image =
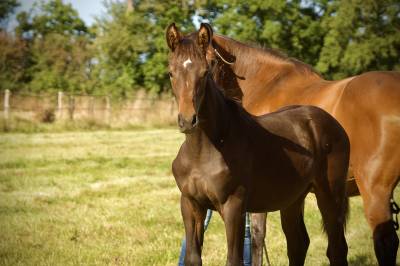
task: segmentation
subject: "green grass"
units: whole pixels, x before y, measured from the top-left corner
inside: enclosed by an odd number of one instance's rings
[[[171,118],[165,119],[149,119],[145,121],[129,122],[113,122],[112,126],[98,119],[97,120],[85,118],[77,119],[72,121],[67,119],[59,121],[55,121],[46,123],[34,118],[28,118],[15,115],[12,115],[9,120],[6,120],[2,117],[0,117],[0,134],[9,132],[14,133],[60,133],[68,131],[102,131],[107,130],[120,131],[145,130],[147,129],[175,127],[175,120],[171,120]]]
[[[26,134],[22,133],[0,134],[0,265],[176,265],[183,233],[179,202],[179,193],[170,170],[170,165],[183,139],[176,129],[149,129],[130,131],[110,131]],[[351,265],[375,265],[371,234],[363,214],[361,198],[351,198],[351,212],[346,235],[349,247],[349,261]],[[327,265],[328,261],[325,255],[327,240],[321,229],[320,217],[314,197],[310,195],[307,199],[305,219],[311,242],[305,265]],[[203,255],[204,265],[223,265],[226,257],[225,235],[222,220],[215,214],[206,234]],[[267,245],[272,265],[287,265],[286,244],[280,227],[279,213],[269,214]],[[400,195],[396,192],[396,198],[400,202]]]

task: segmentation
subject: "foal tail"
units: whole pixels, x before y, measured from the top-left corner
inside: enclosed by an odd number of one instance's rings
[[[349,152],[350,150],[347,135],[346,136],[347,143],[342,141],[334,143],[332,149],[328,155],[327,153],[327,180],[329,185],[331,196],[334,201],[334,208],[336,208],[336,213],[338,221],[342,224],[345,230],[349,214],[349,199],[347,193],[347,175],[349,163]],[[326,222],[324,221],[324,227],[326,231]]]
[[[348,136],[345,131],[343,127],[335,120],[337,124],[338,133],[338,137],[334,143],[335,147],[334,146],[331,152],[334,154],[328,154],[328,179],[330,171],[338,172],[336,173],[332,173],[332,178],[334,178],[333,193],[336,197],[340,198],[342,202],[340,211],[342,222],[345,229],[347,222],[349,214],[349,198],[347,192],[348,178],[347,176],[349,168],[350,152],[350,142]],[[335,156],[341,158],[339,159],[331,158]]]
[[[347,174],[349,165],[350,149],[350,143],[347,134],[341,125],[329,114],[325,112],[324,118],[316,123],[311,122],[310,125],[314,136],[321,136],[315,139],[316,141],[315,145],[317,156],[320,160],[319,165],[319,169],[314,188],[319,208],[322,214],[324,231],[328,231],[328,227],[335,223],[345,228],[348,217],[349,209],[348,207],[349,203],[346,186],[347,186]]]
[[[350,143],[347,135],[339,123],[331,116],[327,112],[322,112],[320,117],[317,116],[315,123],[310,123],[313,133],[317,133],[315,140],[316,147],[315,148],[317,161],[317,175],[315,179],[314,188],[318,206],[322,215],[323,227],[328,237],[328,245],[327,254],[331,265],[347,265],[347,255],[348,249],[345,237],[345,229],[348,216],[348,198],[346,194],[347,173],[349,164]]]

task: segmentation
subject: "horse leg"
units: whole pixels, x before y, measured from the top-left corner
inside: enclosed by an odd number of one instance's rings
[[[317,203],[320,211],[322,215],[323,225],[328,237],[327,258],[328,256],[331,265],[347,265],[347,256],[348,248],[345,237],[345,226],[348,208],[348,198],[346,195],[346,174],[348,167],[348,158],[342,156],[342,153],[334,151],[328,155],[326,161],[321,166],[322,171],[315,180],[314,187]]]
[[[182,195],[181,198],[181,210],[185,228],[186,238],[186,244],[185,265],[202,265],[201,254],[202,247],[203,243],[204,229],[204,220],[206,212],[206,209],[202,208],[194,201]]]
[[[245,215],[244,201],[240,198],[235,195],[231,195],[228,199],[224,204],[221,211],[221,214],[225,224],[226,233],[228,254],[227,255],[227,261],[226,265],[233,266],[243,265],[243,251],[244,239],[245,219]]]
[[[391,184],[375,183],[366,189],[364,184],[359,184],[360,192],[363,199],[365,215],[370,226],[373,232],[374,249],[379,265],[392,266],[396,265],[396,258],[399,241],[392,219],[392,215],[390,209],[390,199],[398,179],[394,176],[391,180],[395,181]],[[367,179],[370,180],[377,180],[376,178],[374,179]],[[360,179],[357,183],[361,183]]]
[[[287,243],[287,252],[289,260],[289,265],[304,265],[306,255],[310,241],[304,222],[303,212],[304,206],[304,201],[305,195],[301,197],[293,204],[287,208],[280,211],[281,215],[281,223],[283,231],[286,237]]]
[[[264,241],[266,233],[266,220],[267,214],[265,213],[252,213],[251,216],[251,236],[252,258],[252,265],[255,266],[262,266],[263,260],[263,253]]]

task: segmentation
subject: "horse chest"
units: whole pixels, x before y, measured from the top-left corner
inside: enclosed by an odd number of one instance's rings
[[[228,196],[227,190],[228,192],[232,182],[231,183],[232,177],[228,168],[223,162],[222,158],[214,158],[214,160],[201,161],[197,160],[188,160],[182,163],[174,162],[174,164],[178,164],[179,170],[174,170],[174,175],[177,183],[182,193],[182,195],[193,199],[200,203],[210,204],[215,206],[222,202],[224,202]]]

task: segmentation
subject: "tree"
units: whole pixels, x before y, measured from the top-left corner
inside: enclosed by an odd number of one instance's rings
[[[169,88],[169,79],[166,71],[168,50],[165,41],[165,28],[174,21],[187,30],[193,30],[193,24],[190,18],[194,13],[194,6],[181,1],[159,1],[143,0],[134,2],[134,8],[127,10],[125,2],[106,2],[107,15],[97,19],[96,28],[97,37],[95,43],[97,61],[96,70],[101,86],[106,92],[121,96],[129,94],[138,88],[145,88],[150,91],[158,93]]]
[[[296,0],[291,1],[261,0],[234,1],[224,0],[210,0],[205,3],[204,7],[200,13],[203,18],[209,20],[218,32],[243,41],[258,43],[268,47],[282,50],[290,56],[295,57],[313,66],[327,78],[341,78],[371,70],[400,70],[399,58],[400,54],[400,2],[395,0],[345,0],[316,0],[312,1]]]
[[[29,69],[32,73],[32,79],[29,85],[31,91],[42,91],[61,90],[73,93],[88,93],[92,92],[93,88],[90,83],[91,77],[91,53],[88,47],[88,39],[82,36],[79,36],[72,39],[67,36],[56,33],[47,35],[42,39],[36,39],[33,43],[31,49],[34,65]]]
[[[54,34],[56,33],[62,35],[70,36],[87,35],[88,30],[82,19],[79,16],[77,11],[73,8],[71,4],[66,4],[61,0],[51,0],[47,2],[42,1],[38,5],[34,5],[34,9],[30,13],[35,15],[31,18],[26,11],[18,14],[17,19],[19,22],[15,32],[19,35],[23,34],[25,38],[39,38],[44,37],[48,34]]]
[[[216,31],[242,41],[256,43],[260,44],[264,46],[280,50],[293,57],[298,58],[310,64],[315,64],[317,61],[323,38],[325,32],[321,25],[320,20],[324,18],[325,12],[326,1],[303,1],[299,0],[289,1],[282,0],[278,1],[274,0],[253,0],[243,1],[211,0],[205,6],[204,11],[200,13],[203,18],[210,20]]]
[[[353,0],[349,1],[335,1],[331,7],[334,15],[327,18],[324,22],[323,26],[329,29],[324,38],[324,44],[320,54],[316,68],[328,77],[335,78],[341,78],[371,70],[400,70],[400,2],[395,0],[370,0],[366,1],[358,0]]]
[[[0,88],[3,89],[16,90],[21,89],[21,85],[27,80],[25,69],[27,64],[26,59],[27,61],[28,48],[27,50],[26,42],[9,34],[5,32],[0,31]]]
[[[400,3],[395,0],[290,0],[205,0],[189,1],[175,0],[171,1],[149,0],[109,0],[105,2],[106,11],[104,15],[98,17],[94,26],[89,29],[79,17],[76,9],[60,0],[40,1],[31,13],[23,12],[17,15],[16,37],[2,35],[0,40],[2,72],[0,78],[2,88],[22,88],[25,84],[32,90],[40,90],[59,89],[73,92],[102,93],[125,96],[140,88],[157,93],[169,90],[170,84],[167,72],[167,62],[168,50],[165,40],[165,28],[174,21],[184,33],[194,31],[194,19],[209,21],[217,32],[245,42],[255,43],[280,50],[313,66],[327,78],[340,78],[361,73],[370,70],[400,70]],[[3,0],[0,5],[0,20],[6,18],[18,4],[16,0]]]
[[[126,95],[135,87],[139,87],[143,78],[140,68],[141,60],[140,56],[145,52],[147,48],[143,32],[148,32],[149,28],[142,14],[135,12],[131,14],[126,12],[126,6],[120,2],[111,3],[105,2],[107,11],[105,16],[97,18],[95,29],[97,37],[94,43],[97,62],[95,69],[95,73],[104,92],[111,94],[122,96]]]
[[[9,16],[15,9],[20,4],[16,1],[18,0],[2,0],[0,3],[0,25],[4,30],[7,24],[7,20]]]
[[[69,4],[65,4],[60,0],[53,0],[48,2],[42,2],[38,5],[32,17],[25,12],[20,13],[17,17],[19,24],[16,29],[17,36],[26,40],[29,46],[31,63],[27,70],[31,77],[28,87],[33,91],[60,90],[75,92],[91,92],[92,88],[90,83],[92,66],[92,58],[90,48],[91,39],[87,28],[84,23],[79,17],[77,11]]]

